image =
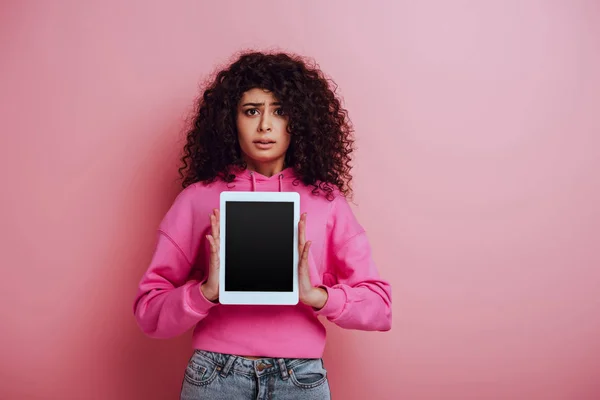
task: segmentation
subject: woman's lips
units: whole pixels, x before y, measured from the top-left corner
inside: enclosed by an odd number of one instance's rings
[[[267,150],[271,148],[275,145],[275,142],[270,140],[262,140],[258,141],[254,141],[255,146],[260,149],[265,150]]]

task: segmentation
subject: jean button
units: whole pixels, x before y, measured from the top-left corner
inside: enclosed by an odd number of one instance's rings
[[[268,368],[269,368],[273,365],[269,364],[267,364],[261,361],[261,362],[258,363],[257,368],[258,371],[261,372]]]

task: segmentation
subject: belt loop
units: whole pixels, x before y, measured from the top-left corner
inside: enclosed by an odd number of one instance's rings
[[[232,355],[228,355],[228,358],[220,374],[222,377],[226,377],[228,374],[231,368],[237,357],[237,356]]]
[[[286,364],[284,359],[282,358],[276,359],[279,366],[281,377],[284,381],[288,379],[289,375],[288,373]]]

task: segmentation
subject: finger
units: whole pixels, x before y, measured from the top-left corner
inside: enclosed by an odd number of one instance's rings
[[[211,233],[213,238],[217,238],[218,236],[218,229],[217,227],[218,223],[215,215],[213,211],[213,214],[210,215],[211,229]]]
[[[216,253],[217,247],[216,249],[216,244],[214,238],[210,235],[206,235],[206,237],[208,240],[210,244],[211,255]]]
[[[298,229],[299,235],[299,244],[301,251],[303,251],[306,243],[305,229],[306,227],[306,213],[303,213],[299,222],[299,231]]]
[[[218,252],[219,251],[220,241],[220,212],[218,209],[214,209],[215,227],[214,229],[215,233],[213,236],[215,240],[217,251]]]
[[[220,210],[218,209],[214,209],[216,231],[216,235],[214,236],[217,240],[220,239]]]
[[[311,242],[307,242],[304,246],[303,248],[301,260],[303,267],[306,267],[308,264],[308,259],[309,251],[311,244]]]
[[[207,239],[209,240],[210,244],[211,251],[210,256],[209,270],[212,271],[211,274],[218,270],[220,266],[219,253],[218,246],[217,248],[216,242],[212,236],[210,235],[206,235]]]

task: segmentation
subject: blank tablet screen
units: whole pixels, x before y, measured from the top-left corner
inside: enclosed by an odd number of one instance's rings
[[[293,292],[293,273],[294,229],[294,202],[226,201],[225,219],[225,291],[279,292]]]

